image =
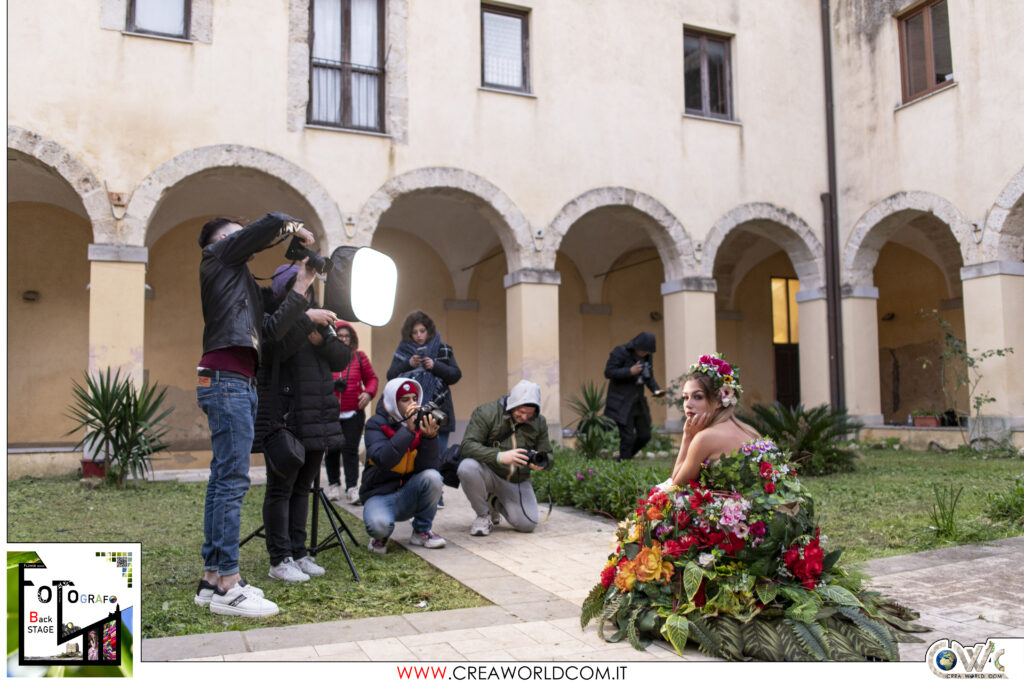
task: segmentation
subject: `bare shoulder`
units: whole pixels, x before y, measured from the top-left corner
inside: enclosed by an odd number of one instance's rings
[[[730,453],[740,448],[745,440],[740,432],[725,424],[719,424],[703,430],[695,436],[691,444],[695,457],[702,461],[711,458],[716,459],[723,454]]]

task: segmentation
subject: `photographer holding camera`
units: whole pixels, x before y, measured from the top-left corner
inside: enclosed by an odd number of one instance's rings
[[[656,397],[666,394],[654,379],[651,355],[657,350],[654,333],[642,332],[625,345],[616,346],[610,354],[604,373],[609,382],[604,416],[616,421],[620,437],[619,462],[631,459],[649,442],[651,435],[651,416],[644,392],[645,384]]]
[[[462,459],[457,471],[464,492],[477,516],[469,529],[472,536],[487,536],[503,516],[516,531],[531,532],[538,522],[538,505],[530,478],[531,472],[551,467],[551,447],[546,420],[540,413],[541,393],[538,384],[522,379],[506,396],[478,407],[473,412],[461,444]]]
[[[302,315],[304,300],[301,295],[312,281],[316,271],[303,265],[295,282],[296,294],[289,293],[273,316],[264,316],[262,295],[246,264],[255,254],[291,233],[310,246],[315,238],[300,222],[276,211],[244,227],[234,219],[219,217],[205,223],[197,240],[203,252],[199,270],[204,325],[203,355],[198,365],[197,402],[208,418],[211,436],[212,456],[204,509],[203,574],[194,597],[195,604],[218,614],[251,617],[265,617],[279,612],[276,604],[264,598],[262,591],[241,579],[238,562],[241,507],[250,482],[248,474],[257,402],[254,376],[260,361],[261,338],[277,339]]]
[[[375,415],[367,421],[365,431],[366,461],[359,495],[364,504],[363,520],[370,539],[369,548],[371,552],[384,554],[396,521],[412,519],[412,532],[410,544],[434,549],[446,546],[445,540],[431,531],[443,485],[438,468],[440,460],[437,412],[421,410],[423,390],[417,381],[407,378],[394,378],[386,384]]]
[[[336,336],[334,325],[336,316],[333,312],[317,307],[311,286],[304,291],[305,312],[279,340],[266,340],[265,361],[258,373],[259,405],[257,415],[254,451],[263,450],[267,464],[267,480],[263,510],[266,543],[271,565],[267,576],[287,582],[305,581],[326,572],[306,552],[306,527],[310,490],[325,451],[342,447],[343,438],[338,418],[332,371],[344,370],[352,357],[351,349]],[[264,439],[278,429],[288,430],[301,444],[301,461],[273,462],[271,451],[262,448]],[[299,266],[286,264],[275,270],[270,291],[264,290],[267,297],[266,308],[270,312],[283,303],[297,280]]]

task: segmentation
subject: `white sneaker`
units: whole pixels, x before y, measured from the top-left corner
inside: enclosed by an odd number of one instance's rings
[[[307,555],[297,560],[293,561],[293,565],[308,576],[321,576],[325,574],[326,570],[315,562],[312,557]]]
[[[413,531],[409,541],[411,545],[421,546],[432,549],[445,547],[447,541],[431,531],[421,532]]]
[[[211,599],[210,610],[214,614],[257,618],[272,616],[279,612],[278,605],[255,593],[256,588],[248,585],[237,584],[225,592],[216,591]]]
[[[356,503],[359,499],[359,491],[358,487],[351,487],[346,490],[346,498],[348,503],[352,504]]]
[[[379,540],[374,538],[370,538],[368,548],[368,550],[374,553],[383,554],[387,554],[387,539]]]
[[[268,575],[270,578],[282,580],[286,582],[293,582],[308,581],[311,577],[298,567],[291,557],[286,557],[281,563],[271,566]]]
[[[208,607],[217,588],[217,584],[212,584],[201,579],[193,602],[198,606],[203,607]],[[263,598],[264,594],[259,588],[248,586],[244,579],[239,579],[238,584],[243,587],[249,587],[249,590],[255,594],[259,598]]]
[[[470,528],[470,536],[488,536],[492,530],[492,522],[488,515],[476,517]]]
[[[341,487],[337,484],[328,484],[325,488],[325,494],[330,501],[341,503]]]

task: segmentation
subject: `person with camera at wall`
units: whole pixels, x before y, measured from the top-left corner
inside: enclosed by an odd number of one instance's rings
[[[653,376],[652,354],[656,351],[656,340],[653,333],[641,332],[629,342],[615,347],[611,352],[605,367],[604,375],[609,381],[604,415],[616,422],[619,431],[620,441],[619,461],[631,460],[651,439],[651,417],[644,391],[645,385],[657,397],[665,395]]]
[[[421,407],[423,391],[418,382],[408,378],[394,378],[386,384],[375,415],[367,421],[365,433],[366,461],[359,494],[364,504],[363,517],[367,532],[370,537],[369,549],[372,553],[387,553],[387,542],[394,530],[395,522],[412,519],[412,532],[410,544],[433,549],[444,547],[447,542],[431,530],[443,486],[439,471],[440,457],[438,434],[438,417],[445,417],[436,408]]]
[[[257,405],[255,374],[261,360],[261,339],[279,339],[303,313],[305,301],[301,295],[312,282],[316,272],[303,263],[293,289],[273,316],[264,316],[262,295],[246,263],[256,254],[291,233],[308,246],[314,244],[314,237],[299,221],[276,211],[244,227],[237,219],[217,217],[204,224],[197,239],[202,252],[199,274],[204,325],[202,357],[198,365],[197,402],[208,418],[211,437],[212,456],[204,509],[203,572],[193,602],[218,614],[260,618],[278,613],[278,606],[265,598],[262,591],[242,580],[238,562],[241,506],[250,483],[248,472]]]
[[[342,500],[341,475],[343,469],[345,482],[344,496],[348,503],[357,503],[359,499],[358,483],[359,473],[358,450],[366,420],[364,409],[378,392],[378,379],[366,354],[358,349],[358,336],[352,325],[344,321],[338,321],[335,325],[338,338],[353,350],[352,359],[344,371],[334,373],[335,391],[339,406],[339,421],[344,438],[344,442],[340,449],[329,450],[325,458],[328,481],[326,492],[329,499],[338,502]]]
[[[264,451],[267,465],[267,481],[262,512],[266,544],[270,560],[269,577],[287,582],[305,581],[326,573],[306,552],[306,526],[311,486],[320,468],[322,456],[327,450],[340,448],[344,438],[338,421],[333,372],[347,367],[352,357],[352,351],[335,333],[336,314],[318,306],[314,299],[312,286],[304,291],[305,311],[280,340],[266,340],[265,360],[258,373],[259,404],[256,421],[254,451]],[[300,269],[295,264],[284,264],[275,271],[270,290],[265,290],[267,311],[274,311],[292,292]],[[263,439],[282,429],[290,432],[301,444],[300,460],[275,461],[269,449],[264,449]]]
[[[551,467],[551,447],[546,420],[540,413],[541,394],[539,385],[524,379],[515,385],[508,395],[478,407],[473,411],[461,444],[462,459],[457,471],[463,490],[477,516],[469,529],[472,536],[488,536],[503,516],[518,532],[531,532],[539,522],[538,505],[530,477],[532,471]]]

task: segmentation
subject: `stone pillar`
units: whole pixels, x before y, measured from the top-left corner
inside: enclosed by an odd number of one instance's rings
[[[996,401],[984,405],[981,410],[982,418],[979,424],[970,426],[971,437],[984,436],[999,439],[1009,438],[1011,430],[1024,430],[1024,262],[987,262],[968,266],[961,269],[967,349],[976,357],[983,351],[1012,347],[1014,352],[1003,357],[993,356],[983,362],[979,367],[981,378],[973,395],[988,395]],[[972,424],[974,411],[972,406],[968,409],[972,415]]]
[[[870,286],[857,286],[843,285],[842,290],[842,324],[846,405],[849,415],[867,425],[883,425],[884,421],[881,409],[881,399],[877,312],[878,288]]]
[[[823,288],[816,288],[806,291],[802,290],[795,293],[798,306],[800,389],[801,403],[808,408],[830,403],[830,377],[826,296]]]
[[[479,360],[476,351],[479,347],[479,304],[478,300],[458,299],[445,299],[444,304],[446,317],[445,340],[453,345],[455,355],[463,375],[463,380],[451,387],[456,412],[454,429],[449,443],[453,444],[462,437],[468,422],[468,418],[474,408],[497,397],[482,398],[479,393]]]
[[[504,276],[506,292],[508,388],[512,388],[520,379],[527,379],[540,385],[542,402],[541,411],[548,423],[550,436],[554,443],[561,443],[559,356],[559,336],[558,289],[561,280],[560,273],[553,270],[521,269]]]
[[[659,348],[663,353],[667,382],[684,374],[701,354],[717,352],[716,329],[715,294],[717,287],[716,281],[711,278],[690,277],[663,283],[661,287],[664,315],[664,341],[659,341]],[[670,432],[682,432],[682,413],[671,406],[667,406],[666,429]]]
[[[144,247],[103,244],[90,244],[88,250],[90,263],[89,344],[89,373],[101,371],[107,367],[127,373],[138,383],[142,382],[143,372],[145,279],[148,250]]]

